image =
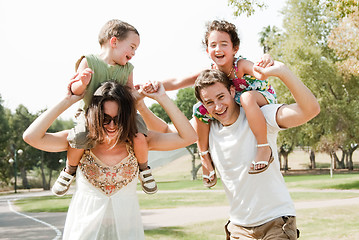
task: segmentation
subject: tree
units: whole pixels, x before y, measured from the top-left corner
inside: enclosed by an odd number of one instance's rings
[[[345,78],[345,79],[349,79],[353,76],[359,77],[359,11],[357,8],[356,11],[343,18],[339,20],[339,25],[332,30],[328,40],[328,44],[329,48],[333,49],[335,53],[338,58],[337,64],[338,68]]]
[[[284,10],[284,33],[276,40],[280,42],[270,50],[270,54],[276,59],[283,61],[292,68],[296,74],[312,91],[319,101],[321,108],[321,113],[314,119],[299,128],[306,135],[300,134],[295,135],[301,137],[294,140],[295,145],[305,146],[306,143],[311,149],[324,150],[334,158],[339,159],[336,155],[336,149],[342,149],[344,158],[346,158],[345,154],[349,153],[350,146],[355,146],[358,141],[358,124],[353,124],[358,116],[358,95],[356,94],[359,90],[358,81],[359,79],[353,75],[346,77],[338,70],[338,62],[342,61],[328,45],[328,40],[332,30],[338,26],[338,18],[328,12],[328,8],[318,0],[289,0]],[[291,103],[293,101],[291,95],[280,82],[274,81],[273,84],[277,90],[279,102]],[[280,134],[287,135],[294,135],[289,131],[285,131]],[[294,136],[287,136],[283,139],[293,137]],[[341,134],[340,139],[337,133]]]
[[[153,103],[155,104],[152,104],[149,108],[155,115],[163,120],[167,123],[170,123],[171,121],[171,120],[165,111],[161,106],[161,105],[157,103]]]
[[[264,27],[262,31],[259,34],[260,37],[259,42],[260,44],[263,48],[263,53],[267,53],[277,44],[281,42],[277,39],[281,36],[280,31],[276,26],[270,27],[272,26],[266,26],[268,27]],[[279,45],[278,48],[280,47]]]
[[[187,119],[191,119],[193,114],[193,106],[196,104],[197,100],[194,93],[194,89],[192,88],[187,88],[183,89],[180,89],[177,94],[176,96],[176,100],[175,102],[179,109],[184,113],[187,118]],[[191,154],[192,158],[192,168],[191,172],[192,176],[192,180],[196,180],[198,171],[201,167],[202,163],[196,164],[196,157],[195,153],[197,153],[197,144],[193,144],[187,147],[186,146],[187,151]]]
[[[9,140],[10,145],[12,150],[12,157],[14,157],[13,151],[20,149],[23,149],[23,154],[17,157],[17,167],[21,174],[22,184],[24,188],[30,188],[27,177],[27,171],[33,168],[36,164],[36,160],[32,156],[36,155],[37,151],[23,141],[22,134],[32,122],[36,117],[30,114],[27,108],[23,105],[19,105],[16,109],[14,114],[12,114],[10,118],[11,136]]]
[[[187,119],[191,119],[193,114],[193,107],[197,101],[197,100],[194,93],[194,89],[192,88],[185,88],[179,90],[176,96],[176,98],[175,102],[178,108],[184,113],[187,118]]]
[[[233,16],[239,16],[243,14],[246,14],[247,16],[248,17],[254,14],[255,12],[255,8],[263,9],[267,7],[267,6],[263,1],[251,0],[228,0],[228,4],[234,8],[235,10],[233,14],[235,15]]]
[[[3,101],[0,94],[0,170],[1,168],[0,175],[0,182],[4,182],[5,184],[9,184],[10,177],[12,172],[12,166],[10,166],[9,161],[8,163],[9,157],[9,144],[8,146],[10,136],[9,115],[9,110],[7,110],[2,106]]]
[[[325,0],[324,2],[323,0],[323,5],[327,8],[329,13],[330,13],[334,16],[339,19],[343,18],[354,12],[358,10],[359,6],[359,1],[357,0]]]

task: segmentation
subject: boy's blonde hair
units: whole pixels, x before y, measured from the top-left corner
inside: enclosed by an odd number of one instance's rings
[[[113,37],[116,37],[119,41],[126,39],[129,32],[131,31],[138,35],[139,35],[139,33],[136,28],[129,24],[123,21],[117,19],[113,19],[109,21],[101,28],[98,38],[99,44],[102,46],[104,44]]]

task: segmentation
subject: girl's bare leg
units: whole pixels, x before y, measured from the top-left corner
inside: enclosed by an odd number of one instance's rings
[[[243,92],[240,98],[241,104],[245,111],[246,116],[250,127],[257,141],[257,145],[268,143],[267,136],[267,127],[265,118],[260,108],[262,106],[268,104],[266,100],[262,94],[256,91]],[[253,162],[265,161],[269,160],[272,152],[269,146],[263,147],[258,147],[256,156]],[[260,165],[256,165],[256,170],[261,169],[267,165],[262,164],[258,164]]]
[[[197,118],[195,116],[195,120],[194,129],[196,130],[198,137],[197,143],[198,149],[202,156],[201,157],[203,175],[207,175],[207,177],[210,173],[210,172],[214,170],[212,161],[210,157],[210,155],[208,151],[209,147],[209,124],[207,124],[201,121]],[[210,179],[206,179],[207,181],[208,182],[214,179],[213,175]]]

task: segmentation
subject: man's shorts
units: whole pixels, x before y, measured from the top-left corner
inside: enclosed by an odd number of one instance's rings
[[[275,219],[264,224],[256,227],[244,227],[235,225],[229,221],[225,226],[226,236],[227,236],[226,240],[243,239],[283,239],[296,240],[299,236],[299,231],[296,226],[296,218],[293,216],[284,216]]]

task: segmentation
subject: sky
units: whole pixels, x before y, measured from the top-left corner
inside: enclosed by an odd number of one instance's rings
[[[97,39],[100,28],[109,20],[115,18],[125,21],[136,27],[140,34],[141,42],[136,54],[130,62],[135,66],[134,73],[134,83],[141,83],[150,80],[161,80],[174,77],[183,77],[201,70],[210,66],[210,61],[202,44],[206,22],[218,19],[224,19],[235,24],[239,31],[241,42],[239,54],[254,62],[260,59],[262,55],[262,49],[258,44],[259,34],[267,25],[282,27],[282,16],[279,11],[284,7],[285,0],[269,1],[267,10],[258,10],[252,17],[233,17],[233,7],[228,6],[228,0],[183,0],[179,1],[161,0],[104,0],[100,1],[90,0],[67,0],[59,1],[37,0],[0,0],[0,56],[0,93],[4,106],[14,111],[21,104],[28,108],[31,113],[53,106],[65,95],[67,83],[75,72],[75,63],[81,55],[93,53],[99,53],[100,49]],[[66,119],[73,118],[77,105],[75,105],[62,114],[61,118]],[[168,94],[173,98],[177,92],[173,91]],[[152,101],[146,101],[146,105],[152,105]]]

